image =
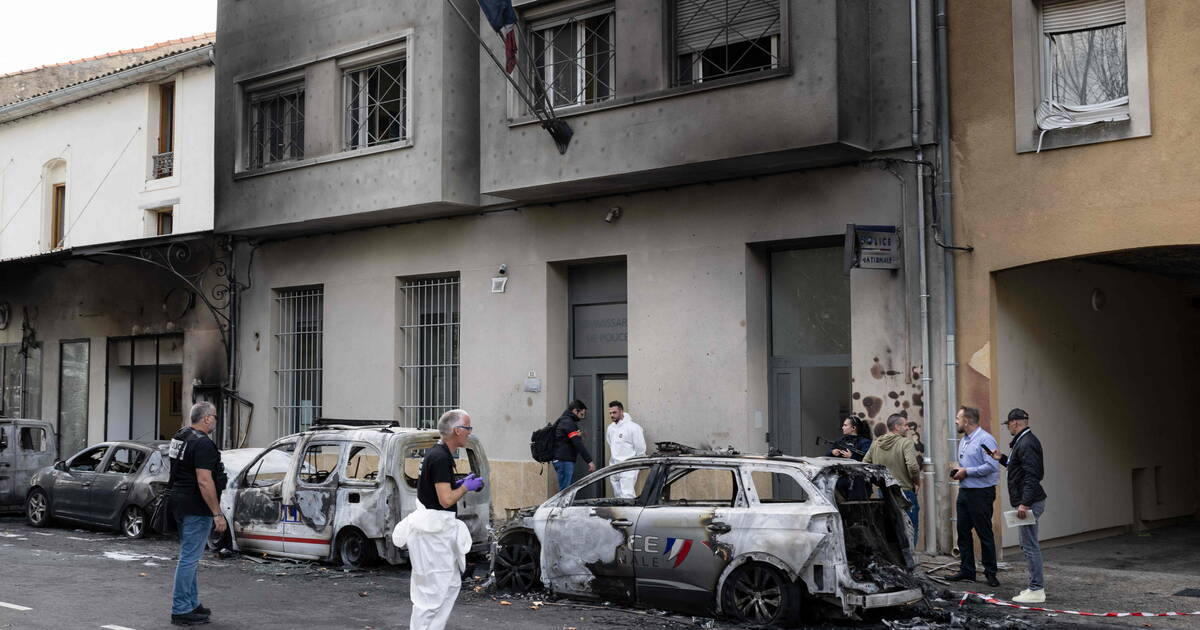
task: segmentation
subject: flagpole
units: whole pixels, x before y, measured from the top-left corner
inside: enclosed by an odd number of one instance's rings
[[[548,99],[544,99],[544,104],[542,109],[535,105],[508,73],[490,48],[483,40],[479,32],[453,0],[445,0],[452,7],[510,85],[517,91],[518,95],[555,141],[560,154],[565,154],[570,140],[573,135],[573,131],[567,123],[555,116],[553,108]],[[530,81],[520,74],[521,78],[529,85],[530,93],[535,92]]]

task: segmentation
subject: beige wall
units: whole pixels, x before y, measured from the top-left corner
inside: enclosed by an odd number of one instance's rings
[[[950,3],[950,78],[956,241],[975,247],[973,253],[957,255],[959,402],[982,408],[985,427],[997,431],[1000,412],[1011,402],[1002,392],[1019,391],[1018,384],[1006,383],[1004,369],[993,378],[992,358],[1004,354],[997,331],[998,297],[993,294],[992,274],[1004,269],[1073,256],[1151,246],[1200,243],[1200,189],[1196,185],[1195,165],[1200,158],[1200,145],[1195,141],[1200,112],[1193,103],[1200,94],[1200,85],[1184,79],[1200,72],[1200,58],[1195,53],[1195,34],[1200,28],[1200,3],[1159,0],[1146,0],[1150,104],[1153,136],[1018,155],[1014,146],[1014,125],[1011,4],[1007,1]],[[1054,443],[1050,449],[1077,467],[1087,466],[1091,458]],[[1099,528],[1119,516],[1097,514],[1091,523]]]
[[[254,258],[252,289],[242,295],[240,393],[257,405],[248,445],[261,446],[277,437],[271,406],[271,298],[275,289],[314,284],[324,285],[324,416],[394,418],[399,400],[395,377],[397,277],[455,272],[461,274],[461,405],[469,411],[493,463],[496,512],[545,499],[553,472],[538,476],[539,466],[529,462],[528,435],[561,412],[566,403],[566,262],[623,256],[628,266],[630,411],[646,431],[647,442],[666,440],[763,452],[767,425],[765,277],[750,244],[843,234],[846,223],[899,224],[901,189],[892,174],[876,169],[848,168],[675,189],[515,211],[261,244]],[[852,275],[853,311],[864,319],[863,328],[904,334],[908,323],[903,302],[910,288],[904,272],[858,270]],[[891,381],[911,372],[906,345],[884,342],[881,335],[863,333],[852,348],[859,392],[893,402],[886,393],[901,388]],[[872,377],[873,358],[889,355],[899,376]],[[506,293],[490,294],[490,280],[501,263],[509,267]],[[524,393],[522,384],[530,369],[545,380],[541,393]],[[601,220],[613,204],[623,207],[623,217],[612,225]],[[830,437],[836,435],[836,419],[830,419]]]

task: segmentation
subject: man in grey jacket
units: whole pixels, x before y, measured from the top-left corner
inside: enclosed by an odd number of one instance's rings
[[[1030,580],[1029,587],[1013,598],[1016,603],[1044,603],[1045,597],[1042,557],[1038,538],[1038,520],[1043,513],[1047,496],[1041,484],[1044,473],[1044,461],[1042,445],[1029,428],[1029,417],[1026,411],[1019,408],[1013,408],[1004,423],[1013,437],[1010,443],[1010,455],[1006,456],[995,450],[992,456],[1009,470],[1007,478],[1011,504],[1016,508],[1018,519],[1032,519],[1032,524],[1018,526],[1020,545],[1029,565]]]

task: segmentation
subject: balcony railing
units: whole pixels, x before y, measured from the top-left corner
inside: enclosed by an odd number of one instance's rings
[[[153,155],[153,176],[155,179],[169,177],[173,174],[174,154],[172,151]]]

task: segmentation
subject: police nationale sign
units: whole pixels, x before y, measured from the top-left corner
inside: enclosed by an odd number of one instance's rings
[[[848,224],[846,238],[847,268],[878,269],[900,269],[902,265],[900,239],[895,226],[873,226]]]

